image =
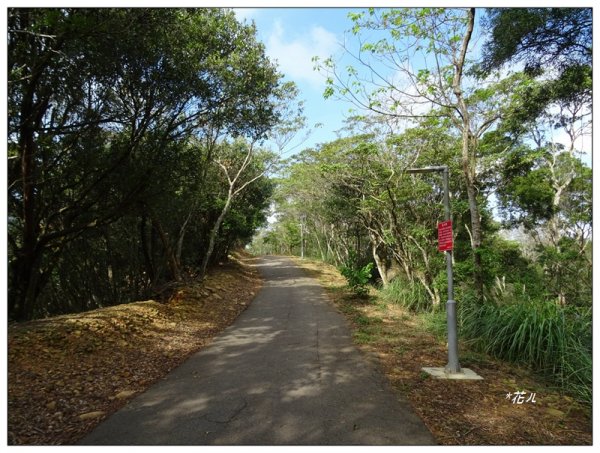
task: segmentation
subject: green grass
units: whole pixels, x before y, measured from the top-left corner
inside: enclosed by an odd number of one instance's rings
[[[443,310],[438,310],[436,311],[429,311],[419,314],[419,318],[422,323],[422,327],[427,331],[434,334],[438,339],[447,338],[447,325],[446,312]]]
[[[416,312],[427,310],[431,308],[431,304],[430,299],[424,288],[419,284],[406,281],[401,278],[394,278],[388,285],[381,289],[381,296],[387,303],[397,304]]]
[[[478,304],[467,300],[458,303],[459,333],[461,340],[473,347],[474,351],[482,352],[496,358],[525,365],[548,377],[564,390],[579,400],[589,404],[592,400],[592,370],[591,311],[561,306],[552,301],[520,299],[511,302]],[[446,313],[443,307],[433,311],[428,296],[418,285],[412,285],[400,279],[396,279],[379,292],[386,303],[401,305],[417,315],[424,330],[433,334],[440,339],[445,339],[447,335]]]
[[[498,299],[500,303],[489,302],[478,305],[467,293],[459,295],[458,305],[459,339],[473,354],[464,357],[465,363],[485,363],[485,355],[528,366],[534,371],[547,377],[565,392],[583,403],[592,404],[592,373],[591,308],[586,311],[558,305],[554,302],[526,297]],[[362,308],[369,304],[384,314],[388,305],[399,305],[409,310],[401,318],[417,317],[423,330],[433,334],[441,340],[445,340],[447,333],[445,306],[433,310],[428,295],[421,286],[397,278],[379,291],[376,297],[359,298],[346,295],[339,308],[352,318],[358,328],[354,340],[361,345],[381,341],[397,347],[380,318],[363,314]],[[347,287],[338,291],[346,292]]]
[[[371,333],[361,330],[360,330],[354,333],[354,339],[357,344],[367,344],[376,341],[376,337]]]
[[[549,376],[561,386],[582,401],[591,403],[592,375],[591,327],[591,312],[583,312],[548,301],[528,301],[500,305],[489,303],[479,305],[473,304],[464,304],[461,309],[461,336],[472,339],[476,348],[498,358],[529,365],[533,369]]]

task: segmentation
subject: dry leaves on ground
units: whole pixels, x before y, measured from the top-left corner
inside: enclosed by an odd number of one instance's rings
[[[257,272],[252,267],[252,258],[238,254],[238,258],[216,268],[203,283],[190,283],[177,288],[168,302],[160,303],[153,300],[120,305],[78,314],[62,316],[10,325],[8,329],[8,443],[14,445],[50,445],[73,444],[106,417],[125,404],[127,400],[146,389],[155,381],[183,362],[188,356],[210,342],[215,335],[229,325],[249,304],[261,285]]]
[[[356,344],[379,366],[401,398],[408,400],[441,445],[592,445],[591,410],[565,395],[529,370],[472,351],[464,344],[460,345],[459,353],[462,367],[470,368],[485,379],[481,381],[451,381],[432,378],[421,367],[443,367],[447,361],[447,351],[445,341],[429,333],[419,322],[419,318],[396,305],[383,303],[375,298],[369,301],[354,299],[343,289],[346,283],[334,267],[308,260],[295,260],[325,285],[331,299],[351,323]],[[526,391],[524,400],[513,400],[516,391]]]

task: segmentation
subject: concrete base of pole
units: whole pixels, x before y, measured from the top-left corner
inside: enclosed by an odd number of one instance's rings
[[[430,375],[435,378],[440,379],[463,380],[482,380],[484,379],[473,371],[467,368],[461,368],[461,373],[448,373],[444,367],[423,367],[422,370]]]

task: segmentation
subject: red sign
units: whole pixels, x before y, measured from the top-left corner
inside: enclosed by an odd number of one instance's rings
[[[453,247],[452,221],[450,220],[444,222],[438,223],[438,251],[452,251]]]

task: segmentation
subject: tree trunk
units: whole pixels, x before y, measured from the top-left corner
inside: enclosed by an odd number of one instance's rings
[[[550,240],[558,255],[560,256],[561,250],[559,242],[562,235],[561,232],[559,209],[564,189],[570,184],[573,178],[572,172],[568,174],[562,184],[559,183],[555,174],[555,170],[554,166],[551,166],[551,171],[553,182],[553,187],[555,191],[552,203],[552,216],[548,223],[548,229]],[[561,269],[562,265],[558,264],[552,266],[550,271],[554,281],[555,279],[557,303],[563,306],[567,303],[566,297],[561,280],[562,280]]]
[[[474,284],[478,300],[483,303],[483,290],[484,286],[483,275],[483,270],[480,252],[482,241],[481,217],[477,200],[476,177],[476,141],[471,131],[470,116],[463,94],[461,86],[466,55],[474,27],[475,9],[471,7],[468,14],[468,22],[459,57],[454,63],[455,68],[452,88],[457,100],[457,105],[460,116],[459,128],[462,132],[462,169],[465,177],[470,215],[472,240],[471,245],[473,254],[474,274]]]
[[[140,221],[140,240],[147,274],[151,284],[156,284],[156,271],[151,255],[146,231],[146,227],[147,219],[146,214],[142,214]]]
[[[233,187],[231,186],[229,190],[226,202],[221,212],[210,233],[209,240],[209,244],[206,252],[203,259],[200,272],[200,278],[202,279],[205,277],[209,262],[212,256],[214,249],[218,232],[222,223],[230,208],[231,203],[233,196]]]
[[[29,249],[28,250],[22,249],[18,252],[18,256],[13,263],[13,281],[9,293],[10,304],[9,313],[15,320],[22,321],[32,319],[35,308],[35,301],[40,291],[39,284],[40,271],[39,267],[41,258],[35,248],[33,250]]]
[[[474,273],[474,285],[479,301],[483,301],[484,284],[483,269],[481,258],[482,232],[480,212],[477,200],[477,191],[475,185],[475,172],[471,165],[471,160],[465,157],[465,152],[463,149],[463,171],[465,175],[471,224],[471,246],[473,255]]]
[[[35,78],[28,86],[21,104],[20,118],[22,123],[19,129],[19,148],[21,168],[22,200],[22,219],[23,223],[22,238],[22,245],[18,251],[14,266],[15,270],[13,274],[13,287],[11,291],[11,304],[15,317],[19,320],[26,320],[32,317],[37,296],[41,292],[40,266],[43,252],[43,248],[39,241],[39,224],[36,218],[36,189],[37,181],[35,132],[39,127],[48,106],[48,99],[41,99],[34,103]]]
[[[319,233],[317,229],[315,227],[315,236],[317,243],[318,248],[321,256],[321,259],[324,263],[326,260],[326,258],[324,250],[323,250],[321,242],[319,238]]]
[[[371,243],[372,255],[382,281],[383,286],[386,287],[389,283],[387,272],[387,267],[385,262],[381,258],[378,252],[378,250],[380,243],[378,243],[377,238],[372,234],[370,235]]]
[[[186,219],[180,229],[178,239],[176,253],[176,260],[179,267],[181,267],[181,257],[183,248],[183,244],[186,230],[188,224],[192,217],[194,210],[193,206]]]
[[[153,216],[152,219],[152,223],[154,227],[158,233],[164,248],[169,268],[172,278],[176,281],[181,281],[181,276],[180,271],[175,255],[171,246],[170,240],[167,234],[164,230],[161,223],[158,219]]]
[[[428,294],[431,300],[432,305],[437,308],[440,303],[440,299],[439,292],[437,292],[433,286],[428,280],[429,280],[423,272],[417,272],[416,274],[419,281]]]

